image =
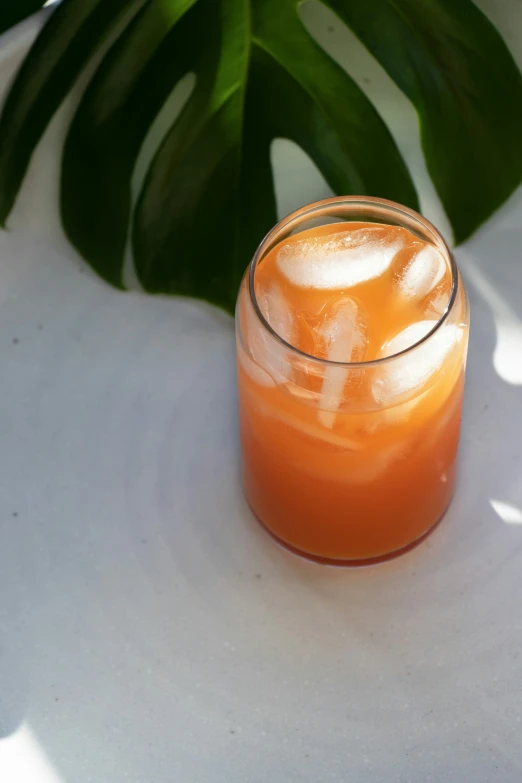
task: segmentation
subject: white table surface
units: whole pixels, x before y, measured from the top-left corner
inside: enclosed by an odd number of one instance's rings
[[[36,155],[7,234],[0,233],[1,462],[0,503],[0,780],[5,783],[234,783],[461,781],[520,783],[522,767],[522,189],[457,253],[472,299],[472,327],[458,493],[442,527],[415,552],[379,568],[348,572],[308,564],[281,551],[254,523],[242,497],[238,470],[233,325],[229,317],[201,303],[111,290],[80,261],[61,233],[56,205],[59,139],[75,98],[58,115]],[[357,75],[389,123],[414,172],[426,216],[447,227],[422,161],[413,110],[357,42],[328,15],[311,6],[304,12],[314,34]],[[307,160],[286,141],[275,148],[280,213],[329,193],[325,183]],[[522,2],[483,2],[522,62]],[[37,27],[32,20],[2,39],[0,73],[5,84]]]

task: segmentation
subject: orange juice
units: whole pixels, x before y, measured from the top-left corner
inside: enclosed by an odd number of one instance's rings
[[[337,220],[307,229],[291,215],[286,224],[294,230],[264,242],[240,288],[237,316],[237,341],[239,408],[245,494],[253,511],[268,531],[285,546],[314,560],[340,564],[375,562],[405,550],[423,538],[444,514],[454,490],[469,322],[467,298],[453,260],[441,237],[427,222],[404,207],[404,226],[341,218],[347,213],[337,208]],[[381,207],[378,217],[386,217],[387,202],[374,201]]]

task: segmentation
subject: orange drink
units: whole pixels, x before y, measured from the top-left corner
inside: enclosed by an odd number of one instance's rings
[[[292,551],[322,562],[351,565],[376,562],[407,550],[429,533],[445,512],[454,491],[469,323],[468,300],[452,254],[436,228],[412,210],[380,199],[349,197],[323,201],[297,211],[280,222],[261,244],[241,284],[236,317],[239,411],[245,493],[252,510],[270,534]]]

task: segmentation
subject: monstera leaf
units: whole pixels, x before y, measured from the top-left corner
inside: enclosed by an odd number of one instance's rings
[[[41,8],[44,4],[44,0],[2,0],[2,6],[0,9],[0,34],[29,16]]]
[[[85,65],[106,39],[111,40],[80,102],[66,139],[63,158],[61,208],[64,227],[73,244],[102,277],[121,287],[125,248],[130,234],[137,274],[145,289],[202,297],[231,311],[242,273],[259,240],[277,219],[269,153],[272,140],[281,137],[293,140],[312,158],[336,193],[377,195],[418,207],[414,185],[390,133],[362,90],[313,40],[300,21],[297,0],[63,0],[43,28],[13,84],[0,121],[0,221],[6,221],[39,137]],[[504,201],[522,179],[522,79],[500,35],[470,0],[323,0],[364,42],[417,109],[426,162],[459,242],[464,240]],[[146,136],[173,88],[187,73],[195,74],[195,88],[154,155],[135,204],[131,188],[136,162]]]

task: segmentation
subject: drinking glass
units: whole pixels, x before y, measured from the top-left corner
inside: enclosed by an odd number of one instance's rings
[[[434,225],[411,209],[389,201],[367,197],[337,197],[307,205],[281,220],[261,243],[244,276],[237,300],[236,325],[239,413],[244,491],[253,513],[271,536],[291,551],[319,562],[338,565],[359,565],[375,563],[403,553],[422,541],[441,520],[454,493],[469,325],[469,307],[464,285],[449,247]],[[310,228],[340,221],[374,223],[402,227],[439,249],[451,271],[451,289],[445,309],[432,330],[422,340],[395,355],[366,362],[338,363],[306,354],[286,342],[270,327],[256,299],[255,276],[270,249],[285,239]],[[340,403],[336,400],[335,422],[324,427],[325,417],[331,416],[332,402],[322,391],[325,372],[343,391]],[[375,388],[387,388],[387,395],[374,395]],[[435,371],[426,373],[434,361],[438,361]]]

